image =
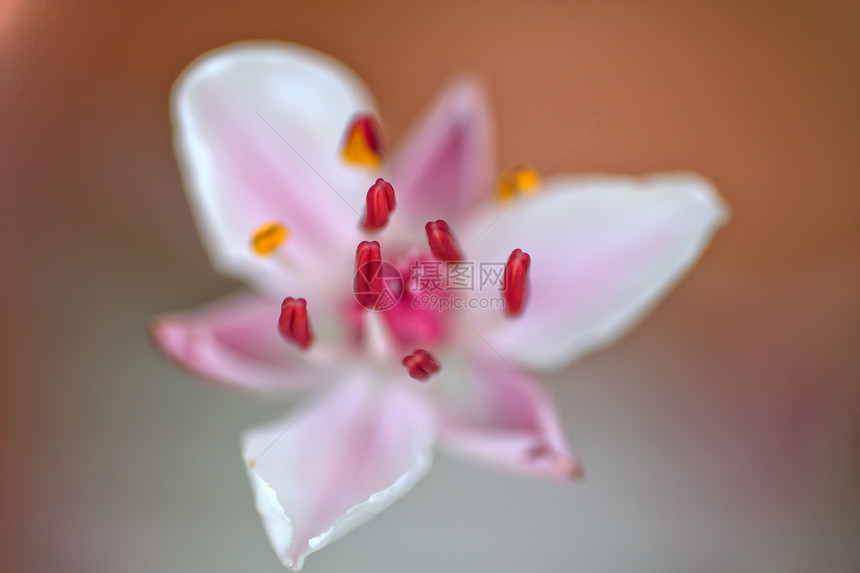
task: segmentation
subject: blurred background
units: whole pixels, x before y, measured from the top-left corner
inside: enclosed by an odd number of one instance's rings
[[[581,360],[552,380],[562,413],[597,451],[571,436],[585,460],[587,479],[580,485],[552,485],[474,468],[440,457],[430,475],[389,511],[309,559],[306,571],[777,572],[851,572],[860,570],[860,270],[860,105],[860,9],[851,2],[681,2],[439,1],[423,4],[403,2],[146,2],[1,0],[0,5],[0,246],[2,250],[0,428],[2,454],[0,568],[5,572],[280,572],[258,521],[238,453],[239,430],[279,414],[279,407],[209,389],[168,364],[149,346],[145,325],[154,314],[193,307],[236,289],[237,284],[212,273],[192,222],[172,152],[167,98],[173,81],[187,64],[207,50],[238,40],[272,38],[304,43],[340,58],[364,78],[377,96],[389,135],[395,142],[449,75],[467,70],[483,76],[492,88],[501,165],[523,162],[545,167],[605,108],[606,114],[558,163],[553,171],[645,172],[681,168],[696,169],[716,182],[734,214],[695,269],[647,319],[619,344]]]

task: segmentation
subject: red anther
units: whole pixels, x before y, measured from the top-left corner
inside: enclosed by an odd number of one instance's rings
[[[355,118],[351,128],[360,133],[370,150],[377,155],[381,155],[383,150],[384,145],[381,126],[376,118],[373,114],[364,114]]]
[[[382,261],[380,245],[377,241],[363,241],[357,246],[356,257],[356,268],[354,286],[354,294],[360,305],[366,308],[376,308],[379,298],[384,286],[381,274]]]
[[[387,224],[390,212],[394,210],[396,205],[394,189],[391,184],[380,177],[368,191],[366,197],[366,215],[363,224],[364,228],[368,230],[375,230],[383,227]]]
[[[384,144],[381,127],[375,117],[371,114],[361,114],[351,119],[343,148],[343,156],[348,162],[370,166],[376,166],[381,162]]]
[[[503,296],[506,303],[506,312],[510,315],[516,315],[520,313],[524,303],[526,290],[528,282],[528,273],[530,265],[530,256],[517,247],[511,254],[505,267],[503,282]]]
[[[425,227],[431,251],[436,258],[442,261],[447,261],[456,262],[462,259],[449,226],[444,220],[436,220],[438,221],[426,223]]]
[[[302,298],[286,297],[282,304],[278,325],[279,330],[284,337],[305,349],[311,344],[313,337],[311,332],[306,300]]]
[[[402,362],[407,368],[410,376],[415,379],[423,381],[440,369],[439,364],[429,352],[423,349],[417,349],[413,354],[405,357]]]

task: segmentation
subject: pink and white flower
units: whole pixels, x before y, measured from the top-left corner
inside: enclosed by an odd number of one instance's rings
[[[584,353],[614,341],[640,319],[693,263],[727,214],[711,184],[691,173],[664,173],[639,178],[609,175],[563,175],[547,177],[538,191],[502,204],[491,194],[495,184],[492,124],[482,86],[466,78],[453,82],[393,153],[382,161],[377,109],[365,85],[338,61],[304,47],[278,42],[234,45],[205,55],[183,74],[172,93],[176,149],[193,213],[216,270],[245,281],[249,289],[196,311],[162,317],[153,324],[154,340],[163,352],[190,371],[227,388],[273,396],[310,388],[316,397],[279,421],[244,433],[243,454],[259,512],[272,545],[285,566],[299,570],[307,556],[378,513],[411,488],[429,470],[435,446],[497,468],[559,481],[581,476],[580,463],[568,445],[562,423],[535,373],[560,368]],[[416,261],[442,259],[506,263],[504,292],[476,293],[472,297],[503,296],[505,309],[414,308],[421,289],[404,284],[400,301],[387,311],[361,307],[352,290],[362,285],[378,293],[377,277],[356,275],[356,263],[383,260],[407,272]]]

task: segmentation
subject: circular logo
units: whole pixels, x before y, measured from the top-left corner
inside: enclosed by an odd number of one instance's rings
[[[403,295],[404,287],[404,281],[402,275],[396,266],[386,261],[368,261],[357,268],[354,279],[353,290],[355,299],[362,307],[373,310],[385,311],[395,306],[400,300]]]

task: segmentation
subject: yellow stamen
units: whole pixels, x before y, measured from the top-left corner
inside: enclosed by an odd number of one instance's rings
[[[497,186],[497,197],[500,201],[505,202],[514,200],[519,195],[529,195],[537,191],[540,185],[540,175],[537,170],[529,166],[515,166],[507,169],[500,175]]]
[[[377,166],[382,162],[381,151],[381,130],[377,121],[372,115],[362,115],[353,121],[346,137],[342,151],[342,156],[348,163],[373,167]]]
[[[258,255],[263,256],[268,255],[275,251],[289,236],[289,231],[283,224],[272,222],[263,225],[253,232],[251,239],[251,249]]]

